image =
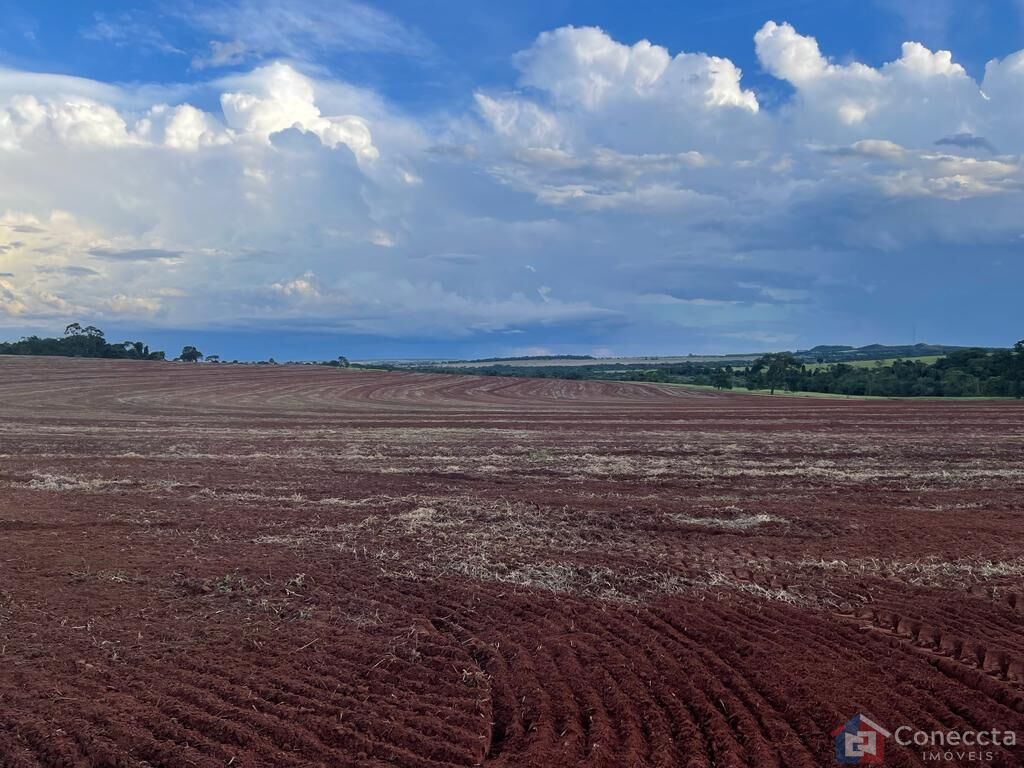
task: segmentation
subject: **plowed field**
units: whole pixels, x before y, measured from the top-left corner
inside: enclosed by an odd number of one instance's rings
[[[859,712],[890,729],[1024,732],[1024,412],[1019,402],[904,402],[745,396],[658,386],[299,368],[0,358],[0,766],[616,766],[823,766],[833,764],[831,730]],[[886,766],[927,764],[921,750],[888,740]],[[1020,747],[994,747],[989,765],[1024,765]]]

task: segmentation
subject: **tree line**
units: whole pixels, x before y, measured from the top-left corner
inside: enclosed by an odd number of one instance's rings
[[[92,325],[83,326],[76,322],[67,325],[62,337],[52,337],[28,336],[14,342],[0,342],[0,354],[103,358],[149,360],[165,360],[164,351],[151,351],[145,343],[138,341],[108,342],[103,331]]]
[[[14,342],[0,342],[0,355],[25,355],[147,360],[166,360],[165,351],[151,351],[148,345],[140,341],[108,342],[102,330],[92,325],[83,326],[76,321],[66,326],[62,337],[42,337],[35,335],[24,337]],[[184,362],[197,362],[205,357],[195,346],[186,345],[177,359]],[[207,355],[207,361],[219,361],[218,355]]]
[[[991,351],[980,348],[970,348],[952,352],[932,363],[912,360],[896,360],[886,364],[879,363],[872,366],[855,366],[843,363],[810,368],[790,353],[778,353],[762,356],[741,375],[742,385],[752,389],[783,389],[794,392],[815,392],[854,395],[913,397],[961,397],[980,396],[1024,398],[1024,340],[1016,343],[1013,348]]]
[[[13,342],[0,342],[0,355],[53,356],[145,360],[167,360],[165,351],[151,351],[148,345],[140,341],[108,342],[103,331],[95,326],[73,322],[66,326],[62,337],[42,337],[35,335],[25,337]],[[195,363],[205,359],[208,363],[221,363],[221,356],[214,354],[204,354],[195,345],[185,345],[176,361]],[[318,365],[347,368],[352,364],[344,355],[330,360],[318,362]],[[271,357],[265,364],[278,364]]]

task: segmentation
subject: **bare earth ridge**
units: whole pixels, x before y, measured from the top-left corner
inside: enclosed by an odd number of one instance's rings
[[[690,766],[821,766],[833,764],[831,730],[858,712],[889,728],[1024,731],[1024,407],[1018,402],[864,401],[728,395],[668,386],[330,370],[0,357],[0,766]],[[889,742],[886,765],[924,765],[921,751]],[[1021,766],[1021,748],[994,749],[992,765]]]

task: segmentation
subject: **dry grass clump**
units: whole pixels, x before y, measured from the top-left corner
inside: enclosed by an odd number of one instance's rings
[[[94,580],[107,581],[124,584],[141,582],[142,578],[137,575],[130,574],[124,571],[116,570],[102,570],[93,572],[87,569],[82,571],[69,571],[68,576],[75,582],[82,582],[94,579]]]
[[[537,562],[514,562],[493,559],[481,553],[462,558],[434,558],[431,571],[437,576],[457,576],[483,582],[492,582],[524,589],[531,589],[621,603],[634,603],[660,596],[709,588],[711,582],[696,579],[662,570],[612,568],[608,566],[549,561]]]
[[[433,507],[421,506],[412,510],[400,513],[388,519],[391,523],[404,528],[410,533],[429,529],[446,528],[455,528],[464,522],[451,514],[439,511]],[[364,519],[361,524],[365,526],[368,521],[375,521],[380,519],[371,517]]]
[[[772,523],[788,524],[789,521],[785,518],[765,513],[751,514],[741,514],[729,517],[697,517],[683,513],[671,513],[667,516],[674,521],[684,525],[726,530],[744,530]],[[739,511],[735,506],[722,511]]]
[[[359,521],[309,527],[261,536],[255,542],[296,547],[322,545],[350,556],[378,560],[386,574],[413,578],[457,576],[527,588],[617,600],[627,599],[628,594],[644,590],[645,568],[627,576],[605,566],[578,564],[579,559],[605,559],[608,550],[637,550],[638,542],[630,539],[630,533],[608,525],[599,513],[587,513],[565,508],[544,508],[520,502],[483,502],[470,498],[420,498],[411,509],[392,514],[370,514]]]
[[[546,508],[520,502],[483,502],[475,499],[418,497],[411,509],[391,514],[370,514],[358,521],[314,526],[258,537],[256,543],[300,547],[314,546],[332,549],[345,556],[378,561],[381,572],[392,577],[416,579],[454,577],[615,602],[633,602],[670,594],[714,589],[737,591],[762,599],[795,603],[805,599],[784,589],[769,589],[727,578],[710,567],[706,572],[679,572],[652,553],[652,534],[645,528],[616,527],[600,512],[583,512],[566,508]],[[708,527],[721,526],[738,530],[786,520],[771,515],[739,515],[729,518],[691,518]]]
[[[121,486],[130,484],[131,480],[116,480],[101,478],[90,478],[78,475],[66,475],[46,473],[33,473],[33,479],[28,482],[26,487],[36,490],[69,492],[80,491],[86,492],[103,490],[115,486]]]
[[[349,523],[331,527],[330,531],[399,542],[406,540],[436,548],[456,547],[466,551],[481,551],[537,552],[547,549],[575,552],[594,547],[589,532],[600,529],[606,542],[615,539],[615,528],[595,514],[564,508],[546,508],[520,502],[483,502],[469,497],[441,498],[419,497],[417,506],[410,510],[394,514],[371,514],[356,523]]]
[[[501,560],[494,560],[480,554],[459,559],[435,558],[433,571],[437,575],[455,575],[485,582],[495,582],[521,588],[573,595],[614,602],[634,603],[667,595],[705,591],[736,592],[758,599],[795,605],[816,606],[819,601],[787,588],[775,588],[738,580],[730,575],[711,570],[700,576],[689,576],[662,570],[615,568],[566,562],[512,563]]]
[[[889,578],[895,578],[912,585],[940,587],[964,587],[988,581],[1012,578],[1017,579],[1024,576],[1024,557],[1006,561],[986,559],[971,560],[963,559],[952,561],[932,556],[910,560],[887,558],[860,558],[845,560],[803,559],[793,565],[803,568],[824,569],[846,573],[874,575]]]
[[[708,572],[707,577],[707,583],[709,587],[722,588],[747,594],[759,599],[786,603],[793,605],[814,605],[817,601],[802,595],[787,588],[778,588],[768,587],[749,581],[741,581],[730,575],[719,572]]]
[[[486,554],[477,553],[461,559],[448,557],[435,559],[433,569],[437,575],[456,575],[480,581],[501,583],[517,587],[542,590],[556,593],[586,595],[602,599],[621,600],[625,597],[615,586],[616,574],[612,569],[603,566],[585,567],[570,563],[551,562],[514,564],[490,559]]]
[[[299,493],[294,493],[286,495],[270,495],[247,491],[234,492],[230,491],[220,491],[210,488],[200,488],[190,498],[194,500],[205,498],[214,498],[226,501],[260,503],[291,503],[296,504],[308,502],[307,497]]]

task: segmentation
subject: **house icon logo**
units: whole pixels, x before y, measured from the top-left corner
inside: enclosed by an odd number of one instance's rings
[[[836,762],[841,765],[882,765],[884,757],[885,740],[892,734],[862,714],[857,714],[832,732]]]

